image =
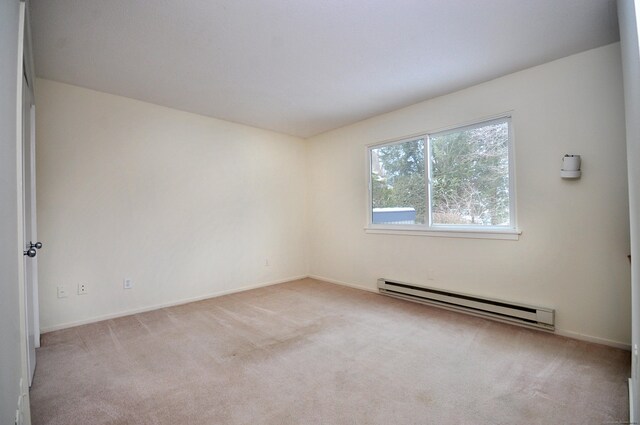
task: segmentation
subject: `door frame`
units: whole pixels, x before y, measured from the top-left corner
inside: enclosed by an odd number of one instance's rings
[[[26,300],[25,281],[25,264],[23,252],[26,243],[23,232],[24,226],[23,189],[24,184],[23,177],[23,84],[24,75],[28,75],[29,80],[35,82],[28,5],[26,0],[20,0],[19,11],[16,88],[16,167],[17,227],[16,231],[17,235],[16,257],[18,273],[19,306],[20,318],[20,337],[22,341],[20,345],[21,357],[21,374],[19,408],[17,419],[19,423],[27,425],[31,423],[28,385],[29,379],[27,315],[29,314],[33,323],[37,323],[28,311]],[[35,93],[32,89],[31,96],[35,100]],[[31,135],[34,135],[32,126]]]
[[[33,55],[31,31],[29,14],[25,13],[24,43],[23,52],[23,61],[24,67],[23,72],[29,83],[29,89],[31,97],[31,105],[29,109],[30,134],[29,137],[30,143],[31,165],[30,169],[31,173],[29,180],[31,184],[29,191],[31,197],[30,201],[33,212],[31,219],[32,238],[37,239],[37,219],[35,211],[37,211],[36,204],[36,128],[35,81],[35,72]],[[35,329],[35,348],[40,348],[40,328],[39,313],[38,290],[38,276],[37,257],[33,257],[32,266],[31,264],[34,284],[34,289],[33,314],[30,315],[33,321]],[[28,1],[22,1],[25,6],[25,10],[28,10]]]
[[[640,269],[640,168],[638,162],[640,155],[640,84],[638,80],[640,73],[640,0],[618,0],[617,4],[620,33],[621,53],[625,102],[627,161],[630,224],[631,296],[631,376],[629,380],[629,409],[630,423],[637,423],[640,416]]]
[[[20,3],[21,22],[24,26],[21,30],[22,40],[22,58],[17,66],[23,71],[19,74],[21,87],[20,98],[21,113],[19,119],[21,127],[18,153],[21,157],[19,162],[21,169],[18,175],[22,208],[21,215],[23,219],[19,231],[23,234],[21,251],[29,249],[28,244],[37,240],[36,198],[35,123],[35,77],[28,7],[27,1]],[[29,387],[31,386],[36,363],[35,349],[40,346],[40,335],[37,272],[38,267],[37,256],[33,258],[23,256],[23,282],[26,350],[27,382]],[[31,240],[26,240],[27,231]]]

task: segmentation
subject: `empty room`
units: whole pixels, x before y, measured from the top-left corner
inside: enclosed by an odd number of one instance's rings
[[[640,95],[639,0],[322,0],[165,0],[2,0],[0,7],[0,241],[0,425],[235,424],[637,424],[640,327]]]

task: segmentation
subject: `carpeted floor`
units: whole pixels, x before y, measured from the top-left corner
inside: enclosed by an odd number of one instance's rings
[[[33,424],[38,425],[147,424],[386,424],[600,424],[628,420],[627,380],[630,361],[629,352],[495,322],[308,279],[45,334],[37,356],[38,364],[31,393]]]

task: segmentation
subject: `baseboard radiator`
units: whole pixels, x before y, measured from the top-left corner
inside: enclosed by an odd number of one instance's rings
[[[555,311],[552,309],[513,303],[500,300],[491,299],[413,284],[388,280],[381,277],[378,281],[379,293],[389,296],[458,311],[474,315],[486,317],[495,320],[517,324],[524,326],[551,331],[555,329],[554,325]]]

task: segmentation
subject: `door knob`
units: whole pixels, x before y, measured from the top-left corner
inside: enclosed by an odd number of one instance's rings
[[[31,258],[35,257],[37,254],[37,250],[41,249],[43,245],[41,242],[32,243],[34,242],[29,242],[29,246],[28,250],[23,252],[23,254]]]

